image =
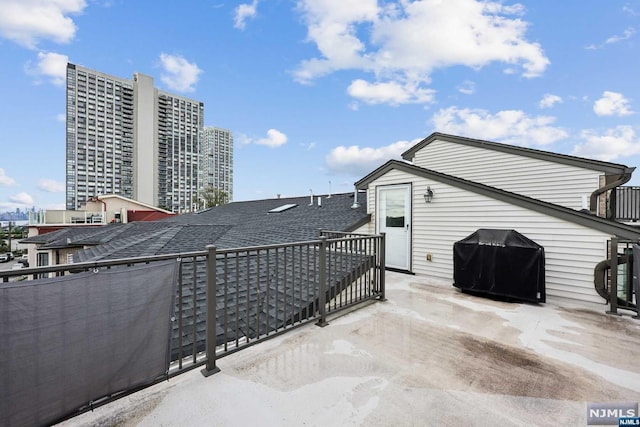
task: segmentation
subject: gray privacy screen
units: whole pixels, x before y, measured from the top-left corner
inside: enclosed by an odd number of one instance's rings
[[[176,259],[143,265],[75,274],[57,278],[43,279],[0,285],[0,426],[46,425],[102,397],[149,383],[166,374],[169,362],[169,340],[178,265]]]

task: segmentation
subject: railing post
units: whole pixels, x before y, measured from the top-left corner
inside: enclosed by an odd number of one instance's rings
[[[380,287],[380,301],[386,301],[386,288],[385,279],[386,273],[385,275],[386,269],[385,271],[386,265],[386,237],[385,233],[381,233],[380,246],[380,266],[379,264],[380,277],[379,281]]]
[[[610,262],[610,282],[611,282],[609,299],[610,305],[610,310],[606,312],[609,314],[619,315],[617,309],[618,303],[617,299],[618,265],[618,238],[612,238],[610,251],[611,255]]]
[[[636,315],[632,317],[636,319],[640,319],[640,276],[640,266],[637,264],[640,263],[640,258],[637,258],[638,252],[640,249],[640,247],[635,248],[640,242],[636,241],[635,243],[632,243],[632,251],[631,255],[632,261],[631,265],[632,267],[631,271],[633,291],[635,292],[636,302]]]
[[[206,365],[200,372],[206,377],[221,371],[216,365],[216,348],[217,328],[216,297],[217,293],[216,260],[216,245],[208,245],[207,248],[207,300],[206,305],[207,309],[206,330],[206,356],[207,360]]]
[[[326,237],[320,237],[319,260],[319,308],[318,306],[320,318],[316,324],[319,326],[323,327],[327,325],[326,318],[326,247],[327,249]]]

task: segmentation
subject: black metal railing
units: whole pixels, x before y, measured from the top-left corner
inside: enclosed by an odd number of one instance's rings
[[[208,276],[207,293],[216,297],[207,301],[207,313],[206,366],[202,373],[209,375],[217,371],[215,363],[217,358],[225,356],[262,340],[276,336],[294,327],[313,321],[322,326],[326,325],[328,315],[372,299],[384,299],[384,245],[383,236],[359,236],[355,235],[332,238],[336,233],[323,233],[319,240],[307,242],[218,251],[214,246],[208,248],[208,260],[216,259],[217,274]]]
[[[152,263],[169,259],[179,259],[179,268],[175,312],[172,322],[170,378],[190,369],[206,364],[204,372],[208,374],[216,371],[215,363],[217,359],[301,325],[314,321],[319,325],[327,325],[327,316],[369,300],[385,300],[384,268],[385,264],[384,235],[363,235],[335,232],[321,232],[318,240],[276,245],[218,250],[213,245],[205,251],[38,267],[16,270],[0,271],[0,287],[10,281],[48,278],[86,271]]]
[[[619,221],[635,221],[640,220],[640,187],[636,186],[623,186],[615,188],[616,194],[616,206],[615,219]]]
[[[634,256],[636,241],[616,238],[612,238],[607,243],[607,247],[608,259],[598,263],[594,270],[594,282],[597,293],[606,300],[610,307],[607,314],[618,314],[618,309],[630,310],[636,312],[636,318],[639,318],[638,309],[638,296],[640,292],[640,286],[638,282],[637,274],[634,274],[635,269],[634,264],[636,256]]]

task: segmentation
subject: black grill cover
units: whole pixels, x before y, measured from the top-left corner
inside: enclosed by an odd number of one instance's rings
[[[533,241],[514,230],[490,229],[480,229],[464,239],[454,243],[454,286],[463,290],[506,297],[524,301],[539,302],[545,302],[545,263],[544,248]]]

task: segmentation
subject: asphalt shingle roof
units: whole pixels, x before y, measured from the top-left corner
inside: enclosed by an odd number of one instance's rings
[[[262,254],[259,260],[257,254],[232,256],[226,260],[218,259],[217,266],[216,344],[233,343],[244,338],[251,340],[260,335],[279,330],[290,324],[297,323],[312,315],[319,306],[320,286],[318,273],[320,266],[317,248],[297,251],[290,246]],[[182,308],[183,332],[179,333],[177,321],[173,324],[171,350],[172,360],[191,355],[195,345],[196,352],[204,351],[206,342],[206,314],[207,310],[206,291],[206,271],[205,260],[196,261],[196,283],[194,292],[194,262],[187,258],[182,265],[182,305],[178,297],[176,301],[176,313]],[[329,301],[345,289],[357,278],[374,266],[373,257],[361,254],[334,253],[327,254],[326,263],[325,301]],[[360,292],[368,293],[372,290],[365,287]],[[178,341],[181,334],[182,342]]]
[[[369,220],[366,210],[364,193],[359,194],[360,207],[353,209],[353,194],[335,194],[330,197],[322,196],[322,207],[317,206],[317,195],[314,199],[314,204],[310,206],[310,197],[283,198],[231,203],[197,213],[180,215],[166,219],[164,222],[198,225],[226,225],[230,227],[229,231],[212,242],[204,243],[202,247],[212,243],[221,248],[230,248],[310,240],[316,238],[318,229],[341,231],[350,231]],[[278,213],[268,213],[273,209],[286,204],[294,204],[297,206]]]
[[[230,203],[199,212],[173,216],[163,220],[122,224],[111,224],[86,231],[70,229],[44,234],[43,238],[47,239],[45,247],[83,246],[86,248],[73,255],[76,262],[122,258],[199,251],[212,244],[221,249],[315,240],[319,229],[338,231],[351,231],[370,220],[366,212],[365,193],[359,194],[359,207],[353,208],[353,193],[322,196],[322,205],[318,207],[316,195],[312,206],[309,197],[284,198]],[[277,213],[268,213],[272,209],[286,204],[296,204],[293,208]]]
[[[321,197],[323,203],[318,207],[317,200],[318,196],[314,196],[314,204],[310,206],[310,196],[235,202],[198,212],[173,216],[163,220],[122,224],[110,224],[98,227],[72,227],[24,239],[23,243],[40,243],[40,249],[55,249],[69,247],[85,247],[74,255],[74,261],[79,262],[197,251],[204,250],[207,245],[213,244],[220,249],[224,249],[312,240],[316,238],[319,229],[338,231],[351,231],[369,221],[370,217],[366,212],[365,193],[358,194],[359,207],[353,208],[353,192]],[[277,213],[268,213],[272,209],[286,204],[296,204],[293,208]]]
[[[314,196],[314,204],[310,205],[310,197],[284,198],[231,203],[195,213],[174,216],[158,221],[111,224],[91,229],[74,227],[31,238],[30,243],[44,243],[40,248],[85,247],[74,254],[74,262],[93,261],[201,251],[213,243],[219,249],[250,247],[316,240],[320,229],[332,231],[352,231],[371,220],[366,212],[365,193],[359,194],[359,207],[353,208],[353,193],[322,196],[321,207]],[[237,256],[239,264],[232,262],[226,265],[219,258],[217,265],[218,296],[217,315],[218,321],[217,344],[246,337],[250,339],[271,330],[277,330],[290,323],[296,322],[318,306],[320,288],[318,279],[319,257],[315,245],[294,255],[292,247],[269,251],[259,259],[255,252]],[[195,345],[196,351],[204,350],[206,331],[206,265],[202,257],[194,265],[193,258],[184,258],[182,266],[182,296],[176,298],[176,312],[182,311],[183,334],[178,331],[178,322],[174,322],[172,336],[172,359],[182,356],[190,355]],[[327,256],[326,297],[330,298],[344,289],[353,279],[372,266],[372,260],[367,254],[341,254],[338,256]],[[293,204],[297,206],[277,213],[268,213],[273,209],[286,204]]]

